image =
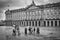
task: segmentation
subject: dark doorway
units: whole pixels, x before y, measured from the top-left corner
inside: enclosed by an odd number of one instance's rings
[[[57,26],[57,21],[55,21],[55,26]]]
[[[40,25],[40,20],[39,22],[39,27]]]
[[[37,26],[37,21],[35,21],[35,26]]]
[[[44,26],[46,26],[46,21],[44,21]]]
[[[59,27],[60,25],[60,20],[59,22]]]
[[[32,26],[34,26],[34,21],[32,21]]]
[[[51,26],[53,26],[53,21],[51,21]]]
[[[49,21],[47,21],[47,25],[49,28]]]

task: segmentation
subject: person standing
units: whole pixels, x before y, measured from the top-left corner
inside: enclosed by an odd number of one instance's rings
[[[11,35],[16,36],[16,31],[17,30],[13,29],[13,34]]]
[[[27,35],[27,28],[25,28],[25,35]]]
[[[29,27],[29,34],[32,34],[32,29],[33,28]]]
[[[16,32],[15,25],[13,25],[14,29],[13,27],[13,31],[12,35],[15,36],[16,36]]]
[[[16,29],[18,33],[18,37],[20,34],[20,30],[18,25],[16,25]]]
[[[40,32],[39,28],[37,28],[37,34],[41,33]]]
[[[20,26],[16,25],[14,27],[16,35],[18,34],[19,37],[20,33],[19,27]]]
[[[35,32],[35,26],[34,28],[34,34]]]

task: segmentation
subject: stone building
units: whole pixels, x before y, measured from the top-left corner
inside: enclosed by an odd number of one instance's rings
[[[7,26],[17,25],[25,27],[23,26],[32,26],[36,27],[34,26],[45,27],[57,27],[55,26],[59,27],[60,25],[60,3],[56,3],[43,5],[36,5],[33,0],[32,3],[26,7],[24,8],[12,10],[8,10],[5,12],[6,16],[6,18],[5,22]]]

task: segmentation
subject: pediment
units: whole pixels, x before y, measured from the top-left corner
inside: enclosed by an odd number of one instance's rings
[[[39,7],[33,6],[32,6],[27,9],[35,9]]]

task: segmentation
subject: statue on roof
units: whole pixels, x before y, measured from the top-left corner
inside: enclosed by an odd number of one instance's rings
[[[34,1],[35,0],[32,0],[31,6],[32,5],[36,5]]]

